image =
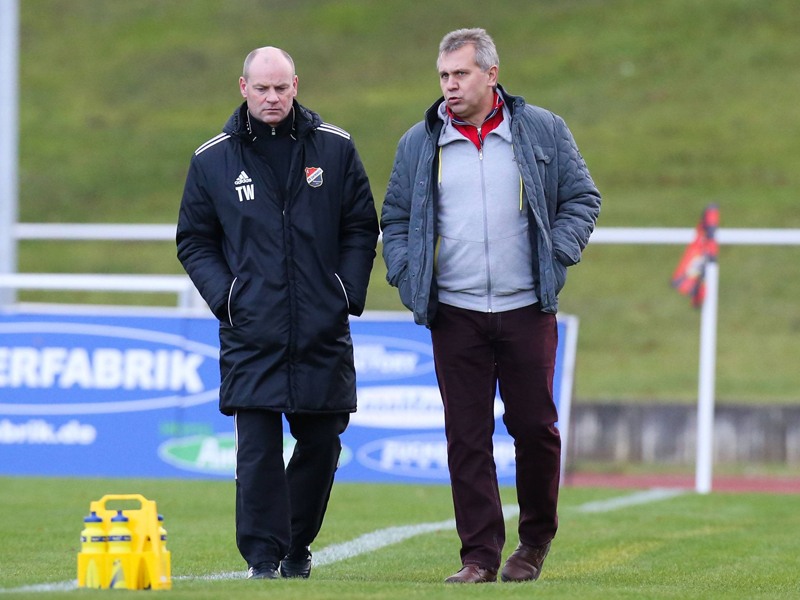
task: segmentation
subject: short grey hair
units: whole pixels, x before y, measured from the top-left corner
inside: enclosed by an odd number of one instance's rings
[[[254,59],[263,51],[267,49],[271,49],[274,47],[266,47],[256,48],[249,53],[245,59],[243,66],[242,76],[247,80],[250,66]],[[285,50],[278,48],[274,48],[282,53],[282,54],[287,60],[291,66],[292,74],[296,76],[296,71],[294,62],[291,56]]]
[[[437,60],[437,68],[441,56],[455,51],[467,44],[473,44],[475,48],[476,58],[476,62],[482,71],[487,71],[493,66],[499,66],[499,56],[494,42],[490,35],[482,28],[463,28],[451,32],[445,35],[440,44],[439,49],[439,54]]]

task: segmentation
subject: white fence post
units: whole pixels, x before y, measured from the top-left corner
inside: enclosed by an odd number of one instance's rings
[[[17,267],[17,240],[11,233],[17,219],[18,207],[18,103],[19,4],[18,0],[7,0],[0,3],[0,275],[13,273]],[[16,297],[14,288],[0,288],[0,306],[12,304]]]

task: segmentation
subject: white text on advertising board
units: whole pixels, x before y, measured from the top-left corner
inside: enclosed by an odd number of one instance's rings
[[[357,460],[364,466],[373,470],[398,476],[445,480],[449,479],[447,459],[447,444],[443,435],[433,434],[418,434],[379,439],[361,446],[357,453]],[[494,456],[498,478],[513,476],[515,472],[515,452],[512,438],[499,434],[494,441]]]
[[[84,348],[48,347],[43,348],[23,347],[0,347],[0,387],[50,388],[116,389],[169,390],[175,391],[184,390],[190,393],[203,391],[204,386],[198,370],[204,359],[196,354],[188,354],[180,350],[165,350],[98,348],[90,351]]]
[[[351,422],[354,426],[388,429],[444,429],[444,410],[439,390],[436,385],[365,386],[358,388],[358,411],[352,415]],[[493,410],[495,418],[499,418],[503,413],[504,408],[501,399],[496,397]]]
[[[354,359],[359,381],[364,382],[408,378],[428,374],[434,371],[432,352],[430,345],[412,340],[401,338],[366,335],[353,335],[354,349]]]
[[[7,445],[15,444],[42,445],[91,445],[97,437],[97,431],[94,426],[73,420],[59,426],[42,419],[32,419],[22,423],[15,423],[8,419],[2,419],[0,423],[0,444]]]
[[[3,344],[0,348],[0,415],[49,415],[117,413],[194,406],[218,399],[219,374],[217,366],[218,347],[197,342],[180,335],[159,330],[75,322],[42,322],[25,321],[0,323]]]
[[[172,438],[162,443],[158,450],[159,457],[165,462],[179,469],[193,472],[229,476],[234,474],[236,465],[235,442],[233,433],[218,433],[213,435],[199,436],[190,436],[182,438]],[[284,464],[288,464],[294,451],[295,441],[288,432],[284,432],[283,451]],[[352,453],[347,447],[343,446],[339,463],[340,467],[349,462]]]

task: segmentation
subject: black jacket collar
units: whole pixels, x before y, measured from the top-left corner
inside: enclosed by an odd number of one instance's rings
[[[255,137],[248,120],[248,111],[246,102],[243,102],[234,112],[228,120],[223,129],[223,132],[242,139],[252,143]],[[294,100],[293,105],[295,137],[300,138],[307,135],[322,124],[322,119],[318,114],[303,106]]]

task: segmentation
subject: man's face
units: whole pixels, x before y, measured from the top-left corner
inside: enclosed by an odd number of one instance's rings
[[[246,99],[248,109],[253,117],[270,125],[275,126],[287,117],[292,107],[293,100],[297,93],[298,79],[293,73],[290,63],[282,56],[271,55],[266,58],[262,55],[255,57],[249,67],[247,78],[241,77],[239,82],[242,96]]]
[[[481,125],[484,119],[491,110],[494,100],[494,88],[497,83],[498,66],[492,66],[488,71],[482,72],[475,59],[475,48],[473,44],[466,44],[457,50],[440,56],[438,63],[441,90],[448,106],[458,117],[477,126]]]

